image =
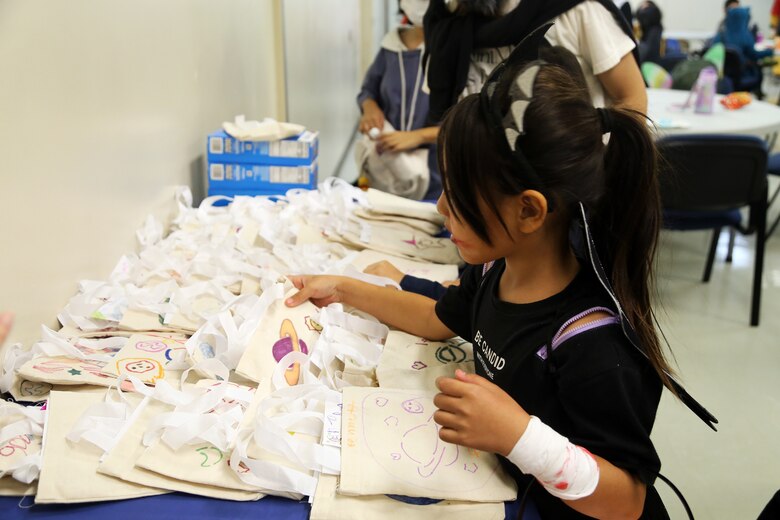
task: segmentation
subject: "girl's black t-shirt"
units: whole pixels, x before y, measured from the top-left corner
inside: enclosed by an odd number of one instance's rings
[[[666,514],[652,485],[660,469],[660,461],[650,437],[663,385],[651,365],[624,336],[617,320],[606,320],[602,326],[588,326],[563,341],[552,339],[569,319],[597,307],[616,311],[610,297],[589,269],[583,266],[573,281],[562,292],[542,301],[526,304],[511,304],[498,299],[498,284],[505,266],[501,259],[483,275],[483,266],[469,266],[464,272],[459,286],[451,286],[436,305],[437,316],[452,331],[473,343],[476,372],[499,386],[515,399],[529,414],[534,415],[572,442],[632,473],[649,487],[643,518],[665,518]],[[586,518],[545,491],[531,476],[522,474],[517,467],[507,461],[501,460],[518,482],[521,492],[531,484],[530,494],[544,518]]]

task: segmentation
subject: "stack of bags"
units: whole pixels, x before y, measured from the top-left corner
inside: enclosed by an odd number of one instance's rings
[[[28,349],[16,344],[4,352],[0,388],[21,402],[46,403],[43,408],[7,403],[0,410],[0,492],[34,495],[37,503],[89,502],[146,496],[176,491],[231,500],[257,500],[268,495],[310,499],[313,518],[387,517],[401,510],[417,518],[436,512],[460,517],[503,518],[503,501],[515,499],[517,490],[492,455],[443,443],[432,419],[436,377],[474,369],[471,345],[459,339],[433,343],[386,327],[369,316],[337,304],[321,309],[308,302],[291,310],[283,301],[296,291],[285,275],[330,273],[361,278],[360,269],[373,261],[388,260],[407,272],[443,281],[457,277],[455,246],[433,236],[441,222],[426,206],[409,207],[407,200],[359,190],[333,179],[313,191],[292,191],[277,199],[236,197],[228,207],[215,207],[222,197],[212,197],[192,209],[187,191],[178,194],[179,214],[166,237],[150,222],[139,234],[142,251],[123,256],[107,281],[81,281],[78,292],[58,315],[63,326],[58,332],[43,327],[41,340]],[[454,259],[452,264],[433,264],[427,247],[400,247],[372,237],[412,231],[418,244],[433,244],[438,259]]]
[[[208,184],[208,194],[233,196],[280,195],[293,188],[313,189],[317,187],[318,167],[317,163],[319,142],[318,133],[306,130],[304,126],[267,119],[261,122],[245,120],[243,116],[237,116],[234,122],[226,122],[221,130],[209,134],[207,138]]]

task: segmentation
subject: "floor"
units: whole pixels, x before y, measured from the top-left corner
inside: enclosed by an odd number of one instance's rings
[[[728,238],[723,233],[711,281],[705,285],[701,280],[710,233],[704,232],[663,232],[658,269],[658,285],[661,303],[659,319],[675,355],[680,376],[688,391],[719,419],[718,432],[713,432],[668,392],[664,392],[653,435],[662,463],[662,472],[683,491],[698,519],[755,519],[774,492],[780,488],[780,337],[780,236],[779,229],[767,244],[762,293],[761,321],[758,327],[749,327],[749,306],[752,283],[755,236],[743,237],[738,235],[732,264],[724,263]],[[673,519],[686,517],[682,507],[663,482],[658,487]],[[779,203],[771,211],[770,218],[774,218],[780,208]]]

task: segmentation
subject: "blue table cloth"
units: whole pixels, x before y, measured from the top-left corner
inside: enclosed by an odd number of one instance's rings
[[[166,519],[177,520],[234,519],[305,520],[309,518],[310,507],[308,503],[270,496],[255,502],[239,502],[213,499],[178,493],[172,493],[164,495],[117,501],[76,504],[33,505],[33,497],[0,497],[0,520],[41,520],[51,518],[81,520],[119,520],[130,519],[137,520]],[[516,519],[519,507],[517,501],[505,504],[506,518]],[[538,519],[538,515],[532,505],[526,509],[525,519],[534,520]]]

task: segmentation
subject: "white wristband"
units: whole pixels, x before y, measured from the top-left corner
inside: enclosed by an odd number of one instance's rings
[[[545,424],[538,417],[532,416],[526,430],[507,457],[515,465],[524,473],[532,475],[542,484],[549,493],[564,500],[574,500],[591,495],[596,489],[599,479],[599,468],[593,456],[585,449],[572,443]]]

